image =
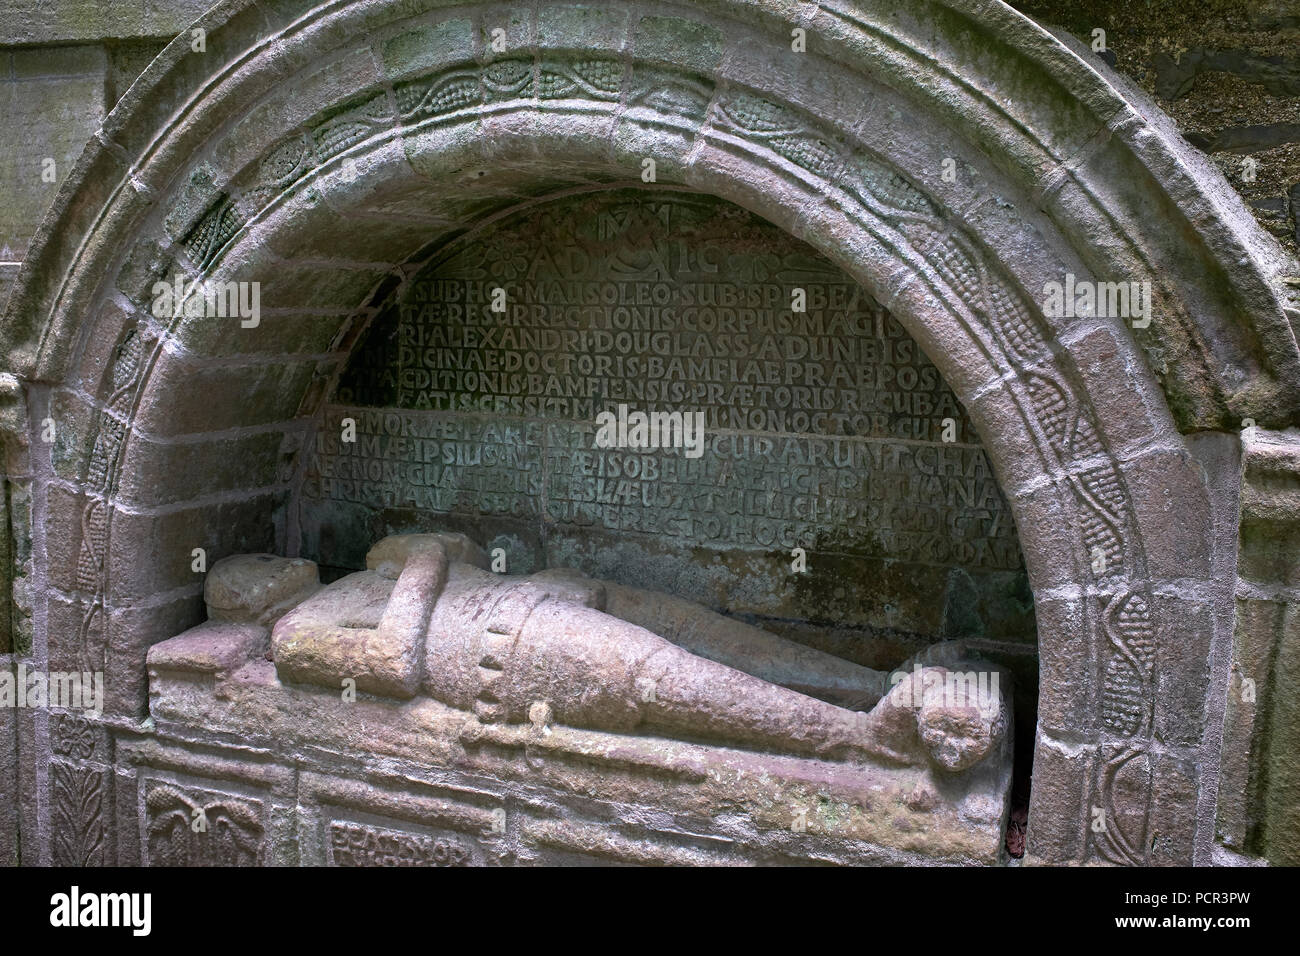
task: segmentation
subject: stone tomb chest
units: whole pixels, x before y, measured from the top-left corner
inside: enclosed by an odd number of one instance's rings
[[[162,731],[248,741],[298,781],[277,797],[297,811],[266,823],[302,862],[568,862],[999,861],[1012,797],[1013,737],[1033,737],[1034,613],[1013,523],[972,425],[935,368],[880,304],[812,249],[735,206],[691,193],[624,188],[530,202],[446,244],[366,312],[370,323],[323,414],[293,519],[301,556],[228,558],[208,575],[209,621],[150,653],[152,713]],[[679,416],[675,445],[654,448],[601,426],[657,413]]]

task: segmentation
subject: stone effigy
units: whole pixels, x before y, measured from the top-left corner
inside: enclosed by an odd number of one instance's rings
[[[636,800],[710,816],[738,809],[756,824],[753,850],[763,852],[763,828],[814,829],[834,838],[845,861],[856,853],[913,854],[944,860],[998,859],[1010,781],[1010,706],[1002,672],[965,654],[960,643],[939,644],[891,673],[863,667],[666,595],[592,579],[563,568],[517,578],[491,573],[485,552],[463,535],[438,533],[387,537],[369,551],[366,569],[321,587],[313,562],[262,555],[230,557],[214,566],[205,586],[210,621],[150,652],[157,718],[222,722],[220,700],[238,704],[225,713],[250,734],[269,701],[287,721],[272,732],[281,745],[335,748],[338,733],[381,756],[395,751],[418,762],[485,769],[502,783],[543,782],[559,791],[559,799],[626,798],[630,772]],[[364,714],[356,695],[370,708],[423,723],[414,740],[394,741],[391,726],[374,737],[347,724]],[[811,787],[827,817],[820,823],[781,803]],[[524,761],[489,767],[474,751],[524,749]],[[689,767],[691,783],[666,787],[656,778]],[[442,748],[420,748],[421,736],[438,737]],[[602,856],[638,858],[606,847]],[[505,851],[530,860],[527,846]],[[259,702],[240,700],[253,687]],[[198,675],[218,677],[215,689]]]
[[[1000,699],[955,703],[946,668],[931,666],[903,676],[886,694],[887,675],[796,644],[669,596],[589,579],[567,569],[514,579],[490,573],[486,555],[463,535],[423,534],[385,538],[368,554],[368,569],[329,585],[280,619],[272,633],[272,652],[281,680],[335,687],[352,678],[360,691],[404,699],[422,692],[489,723],[557,722],[572,727],[697,739],[823,758],[919,765],[928,759],[942,770],[963,771],[999,748],[1007,731],[1007,709]],[[873,704],[866,715],[791,689],[782,683],[843,694],[857,690],[859,706]],[[761,660],[760,677],[742,670],[752,656]]]

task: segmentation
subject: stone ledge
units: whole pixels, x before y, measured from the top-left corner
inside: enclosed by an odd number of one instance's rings
[[[151,647],[147,657],[148,667],[159,672],[174,672],[223,678],[243,665],[260,650],[264,651],[267,643],[266,629],[258,626],[211,621],[196,627],[182,635]]]
[[[146,0],[132,4],[120,3],[110,4],[98,2],[50,3],[39,0],[6,0],[0,7],[0,45],[79,42],[110,39],[162,38],[175,36],[212,6],[210,0]]]
[[[429,698],[400,703],[359,694],[351,704],[336,692],[281,683],[272,663],[257,657],[232,672],[230,663],[256,641],[245,631],[204,625],[155,647],[150,656],[150,709],[160,733],[190,739],[237,739],[284,762],[320,763],[329,775],[371,780],[375,769],[408,765],[424,773],[470,775],[478,781],[494,780],[504,795],[533,795],[562,810],[562,822],[526,826],[525,853],[570,852],[642,863],[706,862],[657,848],[653,829],[631,823],[655,815],[676,814],[700,834],[714,830],[713,809],[724,804],[735,808],[726,827],[747,832],[732,852],[710,862],[762,862],[778,855],[792,862],[994,864],[1001,861],[1010,761],[979,767],[965,780],[938,779],[931,769],[870,767],[756,753],[731,748],[538,724],[481,724],[468,714]],[[619,834],[600,822],[608,814],[627,823]]]

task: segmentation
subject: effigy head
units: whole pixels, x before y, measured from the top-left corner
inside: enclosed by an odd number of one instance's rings
[[[929,760],[936,768],[951,773],[968,770],[991,754],[998,752],[1010,729],[1008,700],[1003,685],[1004,671],[985,662],[974,660],[960,661],[949,650],[946,666],[922,666],[920,659],[913,660],[911,670],[898,670],[892,676],[893,688],[881,704],[908,710],[914,715],[916,736]]]
[[[946,688],[927,691],[917,717],[917,731],[932,759],[939,767],[950,772],[959,772],[974,766],[997,747],[1007,731],[1007,710],[995,700],[952,701]]]
[[[204,586],[204,598],[209,617],[213,620],[269,626],[321,588],[316,562],[301,558],[286,558],[268,554],[248,554],[227,557],[215,563],[207,575]]]

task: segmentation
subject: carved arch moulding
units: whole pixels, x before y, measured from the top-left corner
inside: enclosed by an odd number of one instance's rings
[[[33,661],[107,674],[105,718],[28,775],[34,785],[79,795],[54,809],[87,838],[47,850],[61,862],[99,862],[122,850],[133,796],[110,793],[109,732],[139,735],[130,748],[148,751],[148,648],[199,620],[189,541],[206,540],[210,556],[288,549],[300,462],[331,386],[382,300],[443,242],[535,198],[639,182],[649,159],[660,187],[716,195],[760,216],[821,252],[886,306],[939,369],[977,425],[1015,518],[1038,614],[1040,685],[1028,835],[1030,857],[1046,863],[1190,864],[1207,842],[1205,800],[1213,807],[1212,646],[1221,623],[1211,493],[1183,433],[1298,423],[1300,367],[1281,257],[1158,116],[1147,114],[1069,47],[1000,2],[852,3],[484,3],[230,1],[198,21],[208,39],[201,55],[181,36],[154,62],[107,119],[45,220],[11,298],[2,333],[12,373],[27,386],[29,429],[50,416],[62,424],[55,443],[23,443],[33,490]],[[153,312],[154,285],[174,278],[260,284],[264,319],[247,330]],[[1138,330],[1119,318],[1051,318],[1041,304],[1044,282],[1065,279],[1151,283],[1152,322]],[[229,798],[240,839],[262,830],[252,783]],[[24,728],[29,753],[63,732],[66,719]],[[21,825],[44,833],[48,801],[37,802]],[[167,790],[184,790],[185,762],[178,756]],[[791,30],[806,30],[807,52],[791,52]]]

